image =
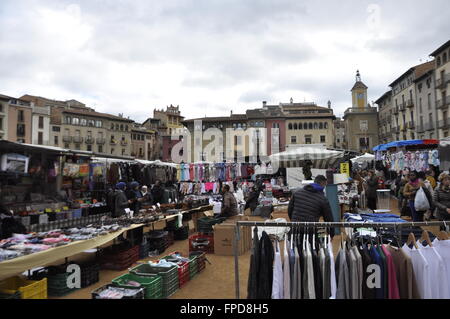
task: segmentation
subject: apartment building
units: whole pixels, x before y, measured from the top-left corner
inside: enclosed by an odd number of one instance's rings
[[[449,136],[450,128],[450,115],[449,111],[450,105],[450,40],[444,44],[430,54],[430,56],[434,57],[435,76],[435,80],[434,84],[435,88],[436,105],[437,125],[438,138],[444,138]]]
[[[32,103],[29,102],[20,98],[16,98],[4,95],[0,95],[0,138],[14,142],[32,144],[32,118],[33,108]]]
[[[395,118],[394,135],[396,140],[402,140],[415,139],[417,138],[416,127],[418,110],[416,92],[416,84],[415,80],[420,78],[434,68],[434,61],[427,62],[417,65],[409,69],[389,85],[392,89],[393,109],[394,107],[393,113]]]
[[[156,132],[152,130],[149,130],[141,125],[135,123],[132,128],[131,133],[131,156],[141,159],[148,160],[156,160]]]
[[[426,68],[422,74],[417,74],[414,81],[416,94],[416,104],[417,122],[416,126],[417,138],[422,139],[434,139],[438,137],[437,112],[435,97],[435,78],[434,67],[432,68]],[[432,61],[431,65],[435,63]]]
[[[390,90],[385,93],[377,100],[374,102],[378,105],[379,119],[379,143],[388,143],[394,141],[393,124],[392,120],[393,116],[392,91]]]
[[[338,116],[334,122],[334,133],[335,131],[334,140],[334,148],[343,149],[347,148],[347,141],[346,136],[345,121],[341,118],[339,117]]]

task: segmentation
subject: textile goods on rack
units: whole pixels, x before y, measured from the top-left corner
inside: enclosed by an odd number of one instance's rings
[[[275,238],[270,250],[263,250],[261,240],[267,241],[267,235],[264,231],[260,237],[256,229],[266,223],[239,222],[240,225],[255,225],[248,288],[248,299],[260,298],[265,299],[422,299],[448,299],[450,295],[450,279],[449,274],[450,242],[447,235],[435,239],[431,242],[427,232],[423,231],[422,235],[425,239],[417,241],[411,233],[413,246],[398,239],[384,243],[381,232],[376,229],[374,237],[357,236],[342,238],[334,266],[331,261],[334,260],[330,236],[321,234],[316,231],[323,225],[312,226],[313,232],[301,232],[309,227],[294,223],[269,223],[269,226],[291,227],[293,231],[285,238],[283,252],[288,255],[281,255],[279,239]],[[264,266],[273,269],[272,277],[263,277],[272,287],[272,294],[264,293],[258,295],[259,290],[256,273]],[[388,223],[383,226],[384,230],[402,224],[397,223]],[[353,223],[333,223],[345,225],[355,228],[359,227]],[[381,226],[383,223],[367,223],[368,228],[372,225]],[[410,231],[405,227],[404,231]]]
[[[232,181],[238,179],[249,179],[255,174],[273,174],[273,170],[270,165],[261,164],[264,166],[255,166],[255,164],[247,163],[231,163],[228,162],[224,163],[181,163],[178,169],[179,171],[180,181],[187,182],[217,182]],[[258,167],[258,173],[254,172],[256,167]]]
[[[436,166],[440,166],[439,151],[436,149],[432,150],[412,151],[404,151],[390,152],[384,153],[381,151],[377,151],[375,155],[375,159],[382,162],[385,167],[392,171],[398,171],[402,170],[407,169],[414,171],[425,171],[429,169],[431,165]]]

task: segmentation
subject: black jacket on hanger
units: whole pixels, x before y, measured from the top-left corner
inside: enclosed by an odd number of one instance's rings
[[[258,282],[257,299],[271,299],[272,292],[273,272],[274,253],[274,249],[271,241],[267,233],[264,230],[259,243],[260,257],[258,276]]]
[[[257,299],[258,283],[259,263],[260,257],[258,231],[257,227],[254,227],[253,234],[253,244],[251,257],[250,262],[250,266],[248,279],[247,294],[247,299]]]

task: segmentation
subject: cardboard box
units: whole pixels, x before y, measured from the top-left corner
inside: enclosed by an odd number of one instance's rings
[[[234,255],[234,250],[233,243],[235,239],[235,224],[231,223],[223,223],[221,224],[214,225],[214,253],[218,255],[230,256]],[[238,243],[238,255],[242,255],[249,250],[248,242],[248,238],[250,227],[240,227],[240,231],[241,237]]]

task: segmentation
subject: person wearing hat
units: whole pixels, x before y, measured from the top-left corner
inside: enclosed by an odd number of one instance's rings
[[[323,217],[325,222],[334,222],[330,204],[324,193],[324,189],[327,184],[327,180],[325,176],[319,175],[314,179],[314,183],[306,185],[303,189],[299,189],[293,193],[288,208],[288,215],[292,222],[319,222],[320,217]],[[334,231],[332,227],[330,233],[334,237]]]
[[[148,205],[153,205],[153,199],[151,194],[148,190],[148,187],[145,185],[144,185],[141,187],[142,199],[141,205],[145,205],[150,206]]]
[[[122,182],[120,182],[116,184],[116,190],[114,198],[114,208],[112,212],[112,216],[115,217],[119,217],[126,214],[125,209],[126,208],[128,208],[131,201],[128,200],[126,195],[125,193],[126,187],[126,183]]]
[[[450,175],[443,173],[439,177],[439,182],[440,182],[439,186],[435,190],[433,197],[433,201],[437,209],[436,216],[439,220],[444,221],[450,220]]]
[[[143,196],[140,190],[139,189],[139,183],[135,181],[134,181],[130,183],[130,188],[127,195],[128,199],[130,202],[130,209],[136,214],[138,213],[140,209]]]

